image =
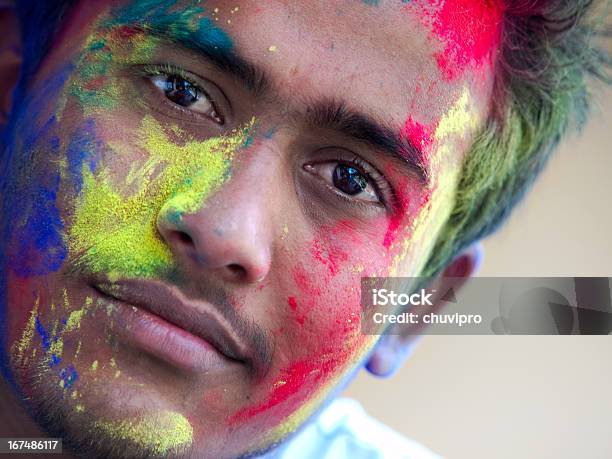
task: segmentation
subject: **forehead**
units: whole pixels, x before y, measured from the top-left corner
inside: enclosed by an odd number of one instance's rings
[[[475,0],[371,0],[317,1],[301,2],[266,0],[259,1],[122,0],[111,2],[82,2],[69,27],[72,33],[82,34],[98,15],[108,14],[109,9],[121,10],[126,21],[139,21],[146,13],[157,17],[171,16],[173,12],[191,10],[210,19],[209,24],[226,32],[234,49],[273,77],[274,88],[279,100],[286,99],[296,103],[302,99],[334,98],[373,113],[383,113],[400,127],[408,115],[425,123],[434,121],[446,111],[466,89],[470,90],[475,105],[486,105],[491,84],[491,57],[497,46],[501,9],[496,0],[487,1]]]

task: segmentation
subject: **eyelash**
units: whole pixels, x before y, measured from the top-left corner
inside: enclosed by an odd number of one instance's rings
[[[146,78],[151,78],[156,76],[175,77],[183,79],[196,88],[202,95],[208,99],[215,113],[220,113],[217,103],[210,93],[203,88],[186,70],[179,66],[169,63],[165,63],[163,64],[154,64],[146,65],[140,68],[140,74]],[[180,106],[169,101],[167,101],[175,110],[194,118],[201,120],[202,117],[211,119],[211,117],[201,114]],[[219,124],[224,125],[224,119],[220,114],[222,122],[212,119]]]

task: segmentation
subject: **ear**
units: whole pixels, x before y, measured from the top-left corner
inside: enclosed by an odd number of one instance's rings
[[[375,376],[387,377],[393,374],[403,363],[411,353],[422,335],[418,330],[404,324],[399,326],[397,333],[388,333],[381,336],[366,364],[366,369]],[[433,300],[433,312],[440,312],[444,302],[438,299],[451,289],[458,291],[470,277],[475,276],[481,266],[484,255],[484,251],[481,243],[477,242],[462,252],[449,264],[445,270],[430,283],[429,287],[439,292],[439,297]]]
[[[2,39],[0,42],[0,132],[6,122],[11,109],[13,92],[19,80],[22,58],[21,37],[19,23],[14,6],[13,0],[0,0],[0,28],[2,35]]]

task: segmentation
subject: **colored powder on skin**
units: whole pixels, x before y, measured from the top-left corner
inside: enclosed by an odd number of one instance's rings
[[[288,429],[298,417],[294,417],[297,409],[303,416],[316,405],[310,403],[323,393],[325,387],[332,387],[332,382],[341,377],[340,368],[348,369],[352,364],[356,364],[366,351],[362,345],[369,341],[374,341],[376,337],[366,336],[359,333],[359,316],[350,315],[355,321],[356,327],[351,326],[349,331],[340,333],[342,341],[332,338],[332,342],[338,343],[329,345],[324,338],[315,356],[293,362],[286,368],[282,370],[271,385],[272,389],[264,401],[256,405],[244,408],[228,418],[228,424],[233,425],[239,422],[270,411],[275,407],[289,403],[282,412],[269,413],[267,422],[278,418],[278,426],[273,429],[277,434]],[[289,297],[288,301],[290,308],[298,308],[298,302]]]
[[[73,361],[76,363],[78,359],[82,344],[82,342],[80,339],[77,344],[77,347],[74,356]]]
[[[64,349],[64,337],[66,333],[75,331],[80,328],[81,321],[93,301],[90,297],[87,298],[83,307],[70,313],[67,319],[61,322],[61,328],[59,320],[54,322],[50,332],[42,323],[38,315],[38,310],[40,302],[40,297],[37,297],[28,322],[20,340],[15,343],[12,350],[13,356],[17,362],[24,362],[24,356],[27,349],[31,347],[33,338],[35,333],[39,335],[42,347],[46,354],[46,358],[50,368],[55,366],[61,363]],[[64,309],[69,310],[68,298],[66,289],[64,289]],[[56,310],[53,302],[51,309]]]
[[[304,400],[305,396],[298,402],[305,402],[280,422],[269,432],[262,435],[261,446],[265,446],[271,442],[277,442],[284,438],[289,434],[295,432],[309,418],[316,408],[320,406],[325,399],[328,393],[321,383],[318,390],[307,394],[308,400]],[[330,388],[335,386],[345,377],[346,373],[356,366],[360,362],[365,358],[367,353],[372,347],[379,337],[372,335],[360,335],[357,340],[351,343],[350,353],[351,357],[349,360],[349,354],[338,355],[338,351],[334,352],[335,357],[335,361],[331,361],[317,366],[330,376],[326,383],[326,387]],[[341,366],[345,366],[345,371],[341,372],[336,370]],[[321,374],[318,382],[321,382],[323,375]]]
[[[131,442],[143,448],[152,450],[156,455],[165,455],[189,447],[193,441],[193,428],[185,416],[179,413],[170,411],[165,411],[158,414],[139,418],[134,420],[106,421],[99,421],[94,423],[94,430],[116,439]]]
[[[49,170],[49,165],[60,161],[60,140],[53,134],[57,124],[57,119],[47,113],[47,104],[39,102],[48,95],[60,93],[68,78],[71,68],[66,67],[59,70],[41,85],[38,93],[40,97],[29,97],[15,107],[18,112],[14,118],[18,121],[3,133],[3,143],[8,146],[3,153],[6,158],[7,167],[3,171],[2,197],[4,214],[0,224],[3,236],[12,238],[8,251],[8,268],[18,276],[26,278],[32,276],[44,275],[58,270],[62,265],[67,254],[61,235],[64,226],[55,202],[60,184],[59,173]],[[42,172],[38,172],[36,167],[43,160]]]
[[[66,390],[71,388],[78,378],[78,374],[75,368],[72,365],[65,368],[60,371],[60,386]]]
[[[425,225],[429,220],[429,212],[435,208],[436,225],[440,227],[450,213],[454,200],[454,192],[458,171],[449,172],[441,177],[438,171],[440,165],[452,152],[452,140],[459,138],[465,138],[473,134],[480,124],[481,120],[476,114],[470,100],[470,93],[468,88],[464,88],[456,101],[435,125],[429,127],[434,133],[435,150],[431,158],[431,176],[432,188],[430,193],[421,204],[421,209],[411,225],[411,236],[403,240],[400,252],[395,255],[389,271],[389,276],[396,276],[401,274],[400,266],[410,251],[415,241],[421,240],[430,244],[434,244],[435,238],[425,237],[424,231],[431,231],[431,227]]]
[[[311,253],[314,259],[327,266],[329,271],[332,276],[337,274],[339,270],[339,264],[348,260],[348,256],[347,253],[330,244],[325,247],[319,240],[313,240],[311,249]]]
[[[80,65],[81,73],[78,83],[73,83],[72,94],[79,99],[84,110],[85,116],[100,111],[109,111],[117,107],[120,94],[120,90],[114,81],[107,81],[107,77],[100,77],[103,75],[109,75],[109,70],[113,60],[112,55],[109,51],[103,52],[98,50],[96,61]]]
[[[303,266],[299,265],[293,269],[292,274],[293,279],[296,285],[303,293],[309,297],[317,297],[321,295],[321,289],[314,284],[310,282],[310,278],[309,273]]]
[[[54,366],[60,363],[62,356],[64,347],[64,343],[62,337],[58,335],[56,327],[52,332],[51,343],[48,350],[49,357],[51,361],[50,366]]]
[[[465,87],[459,98],[447,113],[442,117],[435,130],[435,138],[436,142],[440,142],[452,135],[470,135],[478,127],[479,121],[471,109],[469,97],[469,90]]]
[[[398,209],[395,215],[391,218],[383,240],[383,245],[385,249],[390,250],[400,230],[410,203],[410,188],[409,183],[410,179],[407,177],[402,177],[397,179],[402,183],[399,183],[397,196],[398,206],[397,204]]]
[[[64,338],[67,333],[80,329],[81,321],[94,302],[91,297],[87,297],[84,304],[80,309],[71,311],[67,319],[62,322],[63,327],[59,330],[54,328],[51,339],[51,345],[48,352],[52,361],[56,364],[60,362],[63,354],[64,346]],[[69,308],[67,296],[64,299],[66,308]]]
[[[80,193],[82,186],[82,172],[83,164],[87,164],[91,172],[94,172],[98,158],[97,153],[101,144],[95,137],[94,131],[95,127],[95,123],[93,119],[88,119],[75,134],[71,139],[66,149],[66,171],[62,172],[62,176],[68,176],[76,194]]]
[[[399,134],[407,138],[418,148],[423,152],[425,157],[428,152],[433,140],[433,136],[429,128],[413,120],[412,116],[409,116]]]
[[[205,16],[206,11],[200,6],[177,6],[177,0],[135,0],[128,6],[113,11],[111,19],[105,24],[109,27],[128,24],[137,24],[145,28],[154,30],[162,34],[169,35],[189,44],[191,40],[185,39],[191,36],[195,36],[196,40],[211,47],[226,51],[231,50],[233,46],[232,41],[226,32],[214,24],[211,19]]]
[[[83,166],[83,192],[77,200],[73,224],[66,239],[71,251],[82,255],[80,261],[95,272],[115,273],[118,277],[153,277],[172,268],[172,258],[170,250],[160,237],[156,225],[158,214],[164,212],[173,215],[194,212],[201,208],[206,198],[223,184],[229,178],[234,154],[244,143],[254,126],[254,119],[243,128],[233,131],[231,135],[212,138],[202,141],[193,140],[189,135],[177,127],[171,130],[186,141],[181,145],[171,141],[163,127],[152,116],[146,116],[142,122],[138,134],[140,146],[149,153],[149,158],[133,179],[137,191],[124,195],[110,179],[110,170],[104,168],[95,174]]]
[[[266,131],[264,134],[264,138],[269,140],[273,138],[278,128],[275,126]]]
[[[122,104],[122,89],[118,84],[121,80],[113,78],[111,69],[118,64],[137,64],[151,61],[155,50],[159,45],[160,39],[146,31],[156,32],[160,36],[167,36],[182,43],[187,47],[198,47],[194,43],[214,49],[228,51],[232,49],[232,41],[226,33],[205,16],[205,10],[199,6],[186,7],[182,6],[175,8],[177,1],[150,0],[133,2],[128,6],[114,10],[110,19],[101,21],[98,31],[87,39],[87,43],[77,66],[80,70],[72,82],[72,94],[78,97],[86,115],[96,112],[113,110]]]
[[[36,329],[36,325],[38,321],[38,312],[40,297],[37,296],[27,324],[20,339],[13,345],[12,354],[14,361],[17,365],[27,365],[27,359],[25,356],[27,349],[30,348]]]
[[[62,265],[67,253],[61,235],[64,228],[56,203],[56,199],[60,184],[60,175],[51,174],[39,180],[33,179],[27,206],[17,206],[22,215],[17,219],[25,223],[16,229],[17,238],[14,253],[18,255],[13,257],[13,261],[10,265],[13,272],[22,277],[29,277],[35,275],[43,275],[49,272],[57,271]],[[51,142],[49,151],[44,154],[48,156],[48,162],[53,162],[58,156],[59,140],[54,138]]]
[[[124,88],[118,84],[123,80],[114,77],[112,68],[120,65],[137,64],[151,61],[154,52],[160,41],[157,37],[145,35],[142,30],[126,26],[118,26],[113,29],[101,29],[87,39],[87,43],[77,63],[78,72],[73,77],[70,84],[71,94],[79,99],[83,111],[86,116],[101,112],[107,112],[120,107],[123,100]]]
[[[321,365],[308,361],[294,362],[290,367],[283,371],[281,377],[274,383],[272,391],[265,402],[256,406],[247,408],[233,415],[228,421],[231,425],[240,420],[248,419],[269,409],[279,404],[292,397],[296,396],[302,392],[301,398],[305,397],[302,390],[304,385],[311,379],[315,382],[320,380],[324,371]]]
[[[68,291],[65,287],[62,291],[63,301],[64,311],[69,311],[70,309],[69,299],[68,296]]]
[[[400,133],[409,138],[412,143],[422,150],[426,161],[432,161],[431,148],[437,148],[435,155],[439,159],[450,152],[450,147],[447,141],[453,135],[465,136],[471,134],[478,126],[478,119],[473,114],[470,108],[469,90],[465,87],[458,99],[444,116],[436,123],[427,126],[413,120],[410,115]],[[386,249],[390,250],[399,231],[404,217],[403,212],[399,212],[397,217],[392,218],[384,238],[383,244]],[[408,196],[400,195],[400,209],[405,209],[408,203]],[[436,167],[430,167],[432,183],[436,178]],[[403,185],[400,189],[406,189]]]
[[[471,65],[482,67],[499,44],[504,9],[502,0],[485,1],[481,0],[443,0],[441,6],[438,0],[428,0],[419,2],[412,2],[406,7],[411,8],[417,8],[424,23],[431,28],[436,37],[444,44],[444,50],[436,54],[437,63],[441,73],[446,80],[453,80],[459,76]]]
[[[40,336],[43,349],[46,351],[50,349],[50,343],[47,330],[44,328],[41,322],[39,317],[36,317],[36,322],[35,320],[37,334]]]
[[[290,296],[289,298],[288,296],[288,304],[291,309],[295,315],[295,318],[297,322],[301,325],[305,324],[306,317],[305,315],[298,312],[298,305],[297,300],[294,296]]]

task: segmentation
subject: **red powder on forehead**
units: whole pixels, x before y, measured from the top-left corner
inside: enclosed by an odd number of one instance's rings
[[[409,116],[399,134],[407,138],[418,148],[422,151],[425,156],[433,140],[433,133],[431,128],[413,120],[412,116]]]
[[[503,12],[503,0],[441,0],[428,0],[421,2],[414,2],[424,23],[432,27],[432,32],[444,43],[444,50],[435,56],[441,73],[447,80],[451,80],[462,74],[470,64],[480,68],[488,59],[492,51],[496,50],[499,45]]]

